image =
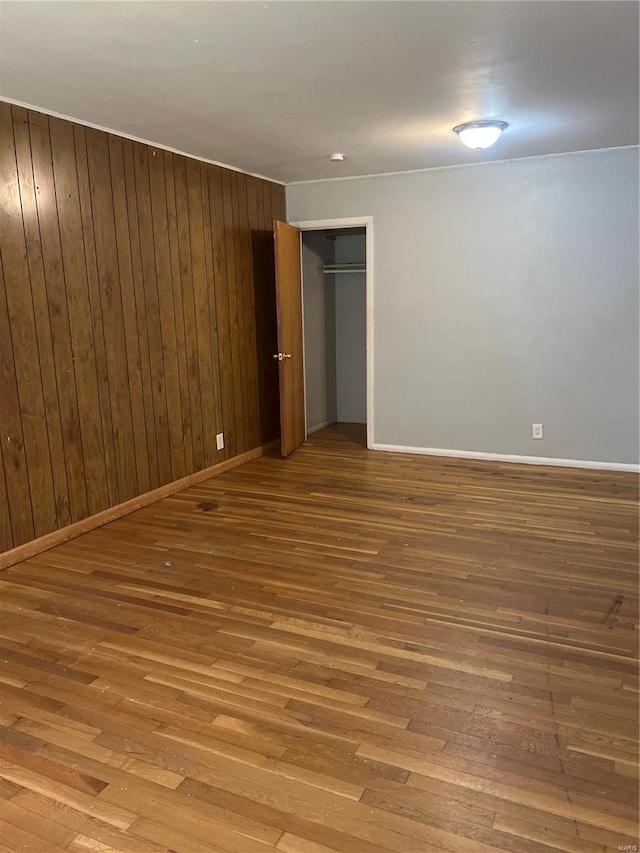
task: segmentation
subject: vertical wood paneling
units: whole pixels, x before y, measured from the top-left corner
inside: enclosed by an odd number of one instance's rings
[[[285,195],[281,192],[282,188],[274,184],[267,184],[265,188],[270,191],[271,199],[271,209],[272,221],[276,219],[279,220],[286,221]]]
[[[4,500],[6,504],[6,513],[10,516],[13,533],[13,544],[17,545],[34,537],[34,528],[29,479],[22,427],[22,422],[12,347],[12,340],[4,281],[4,276],[0,273],[0,399],[2,403],[2,431],[0,436],[6,485]],[[2,268],[6,265],[3,258]]]
[[[221,389],[222,422],[225,427],[225,458],[230,458],[237,453],[235,432],[229,427],[235,422],[235,393],[242,393],[241,386],[235,389],[233,375],[233,365],[230,357],[231,347],[231,333],[228,289],[224,208],[222,182],[222,169],[213,166],[209,171],[209,188],[210,218],[212,233],[213,266],[216,283],[215,293],[219,352],[221,356],[218,365],[219,378]]]
[[[58,402],[60,410],[71,519],[74,522],[88,515],[87,482],[82,442],[72,342],[69,318],[69,306],[63,268],[57,204],[53,175],[48,116],[29,111],[29,120],[33,173],[36,192],[36,205],[50,323],[52,336],[54,363],[56,371]]]
[[[159,478],[161,484],[177,478],[173,475],[170,448],[170,439],[168,425],[168,412],[165,386],[164,345],[162,340],[159,303],[156,276],[156,261],[152,222],[151,196],[149,178],[148,147],[134,142],[133,147],[135,170],[137,213],[137,221],[141,255],[142,277],[138,285],[144,291],[144,303],[142,320],[145,324],[149,350],[154,420]]]
[[[74,128],[74,137],[82,226],[82,242],[85,259],[91,317],[91,327],[96,368],[96,381],[102,430],[104,465],[106,472],[109,506],[118,503],[118,498],[112,406],[109,390],[109,380],[107,368],[107,346],[102,319],[99,279],[94,235],[85,128],[77,125]]]
[[[208,312],[209,308],[209,293],[212,284],[207,275],[206,249],[204,235],[204,204],[202,188],[202,164],[197,161],[188,160],[186,165],[188,205],[190,228],[191,260],[197,345],[200,365],[201,395],[200,399],[203,427],[203,449],[205,467],[216,463],[216,448],[215,437],[217,430],[215,411],[213,360],[211,349]]]
[[[9,504],[6,498],[7,492],[7,488],[4,470],[3,447],[3,443],[0,439],[0,542],[5,543],[5,548],[12,548],[14,541],[9,510]]]
[[[228,356],[231,360],[232,374],[232,379],[234,390],[234,406],[233,421],[235,428],[231,437],[235,452],[242,453],[245,448],[244,411],[245,385],[240,357],[240,352],[238,308],[238,282],[235,251],[232,187],[232,181],[233,173],[222,170],[222,198],[225,233],[228,311],[230,335]]]
[[[45,280],[36,204],[36,192],[33,177],[28,114],[25,108],[12,107],[16,162],[18,171],[23,224],[28,258],[28,277],[33,304],[39,356],[39,365],[45,409],[45,416],[52,473],[57,525],[63,527],[71,521],[67,476],[65,464],[64,447],[53,352],[53,347]],[[0,237],[0,246],[4,241]]]
[[[127,209],[129,245],[131,254],[132,274],[133,279],[132,284],[137,335],[142,389],[143,411],[142,418],[138,410],[136,417],[144,422],[148,455],[149,483],[151,489],[157,488],[160,483],[154,397],[144,292],[141,249],[138,221],[138,212],[133,145],[130,140],[122,140],[123,149],[125,193]]]
[[[215,277],[214,269],[211,214],[209,192],[209,183],[206,166],[202,163],[201,170],[201,182],[203,197],[203,216],[206,272],[208,284],[207,292],[208,302],[208,313],[207,318],[210,340],[202,342],[212,353],[211,367],[212,371],[212,383],[214,414],[214,421],[216,425],[216,433],[223,432],[223,422],[219,368],[220,354],[218,339],[216,305],[216,291],[218,284]],[[211,448],[213,458],[218,462],[225,458],[224,450],[218,450],[214,442]],[[255,447],[261,442],[257,441]]]
[[[238,230],[240,245],[240,254],[242,270],[243,308],[244,312],[245,332],[243,337],[244,347],[244,360],[246,364],[247,380],[248,387],[253,388],[257,387],[256,321],[253,286],[253,265],[251,249],[251,221],[248,203],[248,183],[249,179],[246,175],[238,174]],[[259,442],[260,429],[259,424],[259,405],[249,405],[247,409],[249,440],[249,446],[252,447]]]
[[[272,357],[276,339],[271,219],[284,217],[284,192],[281,186],[0,102],[0,550],[5,550],[278,437],[277,369]],[[225,449],[216,450],[216,433],[224,432]]]
[[[260,388],[262,384],[268,381],[266,370],[262,360],[259,356],[261,339],[260,334],[260,325],[262,313],[262,299],[260,289],[261,282],[259,272],[264,262],[260,252],[260,240],[263,234],[262,216],[263,212],[262,197],[260,186],[262,182],[255,178],[247,176],[247,212],[248,216],[247,239],[247,250],[251,263],[250,278],[251,300],[254,321],[253,326],[255,346],[253,356],[255,375],[256,387]],[[257,404],[254,410],[255,414],[257,435],[261,435],[263,424],[263,418],[265,414],[263,402],[259,393]],[[264,363],[268,364],[270,360],[266,359]]]
[[[202,286],[198,287],[196,291],[198,298],[196,305],[198,324],[198,337],[199,347],[202,357],[204,386],[202,388],[202,398],[205,460],[207,465],[215,464],[220,458],[216,445],[215,437],[222,429],[218,400],[220,395],[218,372],[216,368],[219,354],[213,347],[214,337],[211,326],[211,304],[215,305],[215,283],[213,277],[210,232],[210,215],[208,207],[208,184],[205,164],[199,163],[199,182],[200,204],[197,213],[197,221],[202,230],[198,234],[198,249],[201,245],[203,265],[200,269]]]
[[[56,513],[40,370],[34,370],[33,365],[39,364],[39,357],[32,296],[30,289],[22,287],[22,283],[28,276],[28,265],[22,218],[16,159],[12,154],[11,115],[6,112],[2,118],[4,132],[0,132],[0,183],[5,189],[5,199],[2,237],[6,250],[2,260],[6,302],[11,332],[14,368],[29,481],[37,484],[37,489],[31,493],[33,523],[36,536],[55,523]]]
[[[186,161],[184,157],[174,157],[174,179],[180,271],[180,279],[175,285],[181,293],[183,313],[188,385],[190,393],[192,451],[194,471],[206,467],[204,453],[202,408],[200,402],[202,391],[197,333],[195,304],[191,257],[191,241],[187,190]]]
[[[78,401],[83,401],[78,410],[86,478],[92,485],[87,490],[88,509],[90,514],[101,511],[109,506],[103,436],[95,356],[91,323],[91,310],[84,252],[77,250],[83,239],[73,128],[68,122],[50,118],[50,131],[52,163],[58,213],[63,271],[66,288],[73,359]]]
[[[138,330],[129,223],[125,185],[124,156],[122,140],[114,136],[109,136],[109,154],[113,199],[114,219],[125,343],[126,358],[131,404],[134,445],[134,459],[139,493],[150,490],[149,455],[145,418],[137,416],[143,411],[144,401],[141,370],[140,344]]]
[[[246,305],[244,295],[244,283],[243,264],[240,229],[241,229],[239,180],[240,175],[233,172],[230,176],[231,184],[231,192],[232,226],[231,233],[234,246],[236,283],[235,290],[238,321],[238,328],[237,345],[242,387],[249,388],[250,383],[248,367],[245,350],[248,336],[246,317]],[[248,411],[249,407],[246,395],[242,394],[243,451],[250,446],[250,421]]]
[[[167,412],[172,478],[177,479],[184,476],[186,471],[183,439],[184,437],[181,407],[175,317],[172,285],[164,162],[163,151],[151,150],[149,160],[149,181],[151,197],[152,232],[155,251],[155,262],[160,328],[164,360],[164,384]]]
[[[168,238],[169,244],[171,298],[174,312],[177,362],[178,366],[178,383],[180,391],[180,408],[185,471],[190,472],[194,470],[192,423],[192,416],[189,389],[189,380],[187,362],[187,353],[182,295],[181,290],[181,280],[174,170],[174,155],[168,152],[159,152],[163,155],[165,178]]]
[[[116,241],[108,139],[107,134],[89,128],[86,133],[87,143],[87,156],[93,217],[93,232],[95,243],[100,301],[105,339],[108,343],[107,373],[111,403],[116,468],[118,485],[118,499],[121,503],[139,493],[135,466],[133,458],[134,446],[130,388],[125,341],[121,288]]]

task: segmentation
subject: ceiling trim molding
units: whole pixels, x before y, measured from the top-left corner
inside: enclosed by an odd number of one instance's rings
[[[283,186],[293,186],[320,183],[358,180],[416,174],[447,170],[509,164],[515,162],[626,150],[640,149],[640,144],[636,144],[535,155],[477,162],[463,163],[384,172],[310,179],[289,182],[246,170],[233,165],[177,149],[155,141],[134,135],[36,105],[17,100],[0,93],[0,101],[101,131],[185,157]]]
[[[404,170],[346,176],[341,176],[285,182],[286,187],[308,184],[357,180],[416,174],[438,171],[510,164],[518,162],[596,153],[640,149],[640,143],[621,146],[613,146],[605,148],[590,149],[525,156],[469,163],[453,164],[440,166],[426,167],[418,169]]]
[[[0,101],[31,110],[53,117],[68,121],[127,139],[202,162],[280,185],[285,185],[284,181],[253,172],[225,163],[190,153],[147,139],[58,112],[11,98],[0,93]]]

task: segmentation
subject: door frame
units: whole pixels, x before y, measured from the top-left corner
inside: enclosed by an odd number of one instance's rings
[[[298,228],[303,232],[338,228],[365,227],[366,231],[366,378],[367,424],[367,449],[373,449],[374,441],[374,262],[373,239],[373,217],[369,216],[302,221],[295,221],[288,223]],[[305,434],[306,432],[306,369],[304,375],[305,401]],[[301,285],[304,289],[304,279],[302,274],[301,279]]]

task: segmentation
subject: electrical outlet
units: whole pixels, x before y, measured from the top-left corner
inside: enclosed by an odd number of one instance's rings
[[[216,444],[217,450],[222,450],[224,447],[224,435],[225,434],[221,433],[216,435]]]
[[[544,439],[543,424],[532,424],[532,439]]]

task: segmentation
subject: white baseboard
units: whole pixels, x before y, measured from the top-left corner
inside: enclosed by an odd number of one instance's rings
[[[525,456],[505,454],[435,448],[418,447],[373,443],[372,449],[380,451],[410,454],[437,456],[511,463],[606,470],[640,473],[640,465],[631,463],[606,462],[535,456]]]
[[[335,424],[337,422],[334,420],[329,420],[324,422],[317,424],[315,426],[307,428],[307,436],[308,436],[323,429],[328,426]]]

